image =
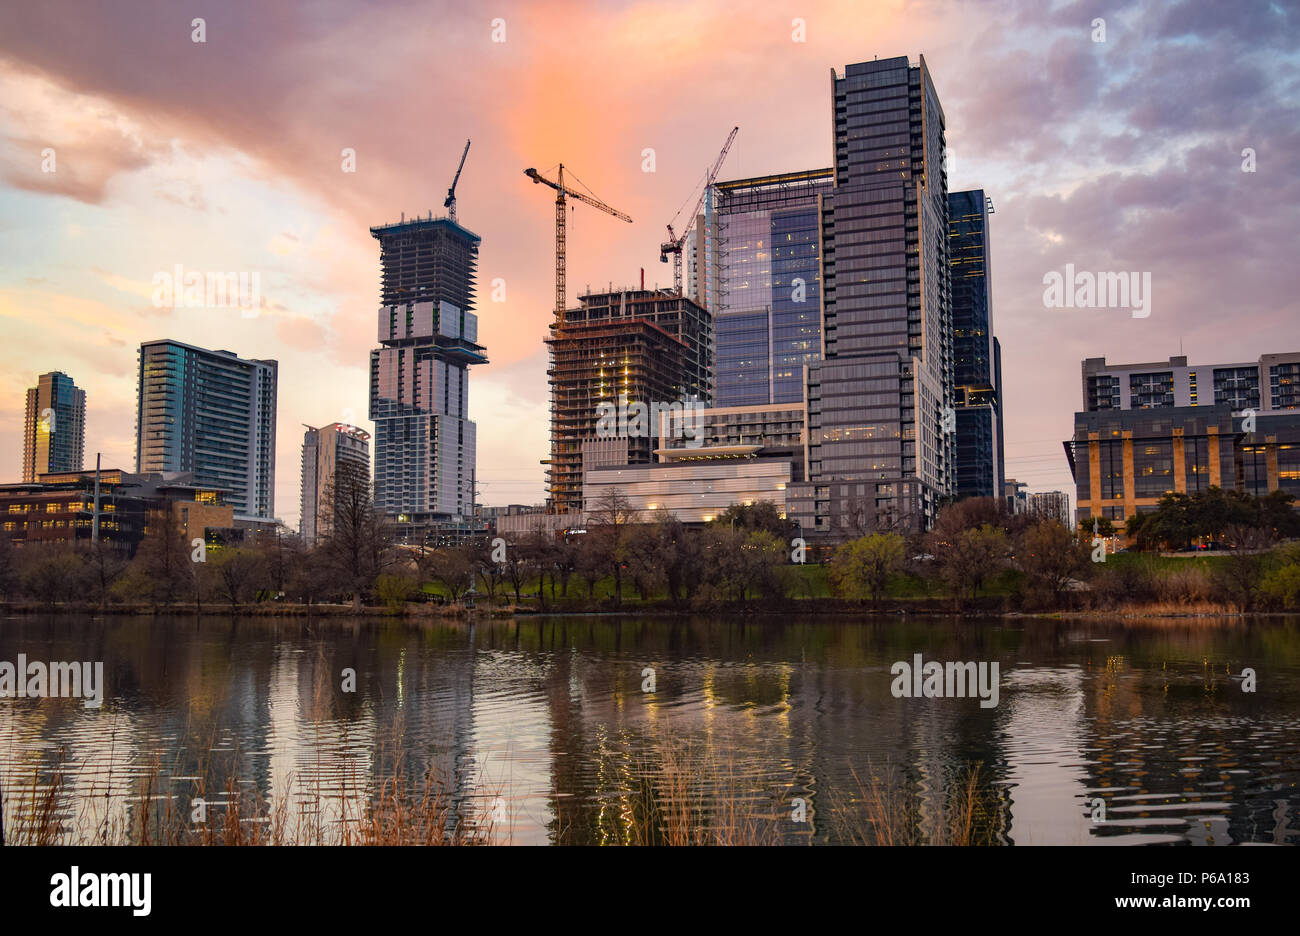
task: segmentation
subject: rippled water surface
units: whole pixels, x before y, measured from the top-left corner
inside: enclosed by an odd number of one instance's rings
[[[462,813],[499,811],[493,833],[516,843],[624,841],[631,802],[649,781],[661,799],[679,797],[705,812],[743,799],[788,843],[845,841],[869,776],[891,777],[915,802],[919,824],[929,822],[974,767],[989,836],[1015,844],[1297,843],[1300,832],[1300,619],[1142,625],[1018,620],[627,618],[601,616],[413,624],[387,621],[61,617],[0,621],[0,660],[103,660],[107,685],[103,708],[87,709],[77,700],[0,699],[0,752],[7,830],[25,820],[19,810],[53,788],[64,840],[93,839],[96,830],[166,801],[186,810],[201,782],[214,809],[235,790],[325,825],[361,816],[385,778],[437,778]],[[1002,679],[998,706],[981,709],[978,699],[895,699],[889,667],[918,653],[926,660],[998,662]],[[1242,691],[1244,668],[1255,670],[1256,692]],[[355,692],[341,692],[346,669],[355,670]],[[808,822],[792,821],[802,801]]]

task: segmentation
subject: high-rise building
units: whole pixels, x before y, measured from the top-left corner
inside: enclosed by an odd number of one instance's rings
[[[454,522],[473,513],[477,427],[468,417],[468,367],[488,361],[477,339],[477,317],[474,313],[476,266],[480,237],[448,218],[426,218],[371,228],[371,233],[380,243],[382,279],[378,329],[379,348],[370,352],[370,417],[374,422],[374,491],[377,508],[396,519],[401,538],[425,538],[438,523]]]
[[[695,302],[670,290],[640,289],[591,293],[580,297],[580,307],[566,311],[564,325],[554,324],[546,341],[550,351],[551,419],[551,451],[547,466],[548,506],[553,513],[581,512],[584,469],[600,465],[648,464],[652,459],[657,420],[650,414],[638,429],[636,415],[626,418],[634,404],[663,406],[711,402],[712,332],[709,315]],[[616,420],[602,422],[602,414],[613,410]]]
[[[702,254],[705,304],[713,319],[715,334],[714,398],[719,407],[803,402],[805,366],[821,359],[821,315],[820,196],[831,192],[834,172],[828,168],[717,183],[708,191],[702,225],[697,221],[688,250],[687,289],[697,282]]]
[[[809,365],[806,390],[809,483],[791,494],[792,509],[805,534],[834,535],[849,528],[849,517],[874,516],[871,527],[926,528],[954,487],[954,432],[944,431],[945,417],[953,399],[948,216],[944,116],[923,56],[915,67],[903,57],[853,64],[831,78],[835,154],[833,189],[821,196],[822,360]]]
[[[275,448],[278,365],[275,360],[242,359],[232,352],[207,350],[166,338],[141,344],[139,355],[136,472],[191,472],[194,485],[221,491],[223,502],[233,508],[236,519],[274,520]]]
[[[1115,409],[1138,409],[1201,406],[1226,404],[1234,414],[1250,409],[1261,412],[1300,408],[1300,352],[1264,354],[1255,362],[1189,365],[1186,356],[1172,356],[1165,362],[1125,364],[1108,364],[1106,358],[1089,358],[1082,362],[1082,403],[1084,411],[1092,412]]]
[[[370,478],[369,434],[353,426],[339,423],[333,423],[320,428],[307,426],[303,441],[302,458],[300,533],[305,543],[312,544],[329,535],[333,527],[334,511],[333,494],[340,471],[350,471],[368,483]]]
[[[1029,493],[1027,503],[1028,513],[1036,517],[1055,520],[1067,527],[1073,527],[1075,523],[1071,519],[1070,503],[1068,494],[1059,491]]]
[[[37,386],[27,389],[26,396],[22,471],[22,482],[31,484],[42,474],[80,470],[84,465],[85,391],[76,387],[73,379],[61,372],[51,372],[39,376]]]
[[[1002,397],[1000,382],[1000,348],[993,333],[989,233],[990,202],[982,189],[949,193],[949,233],[953,342],[952,349],[956,440],[955,497],[999,497],[1004,482]]]

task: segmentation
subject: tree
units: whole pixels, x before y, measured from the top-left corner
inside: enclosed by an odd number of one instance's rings
[[[86,573],[81,558],[69,545],[62,543],[36,543],[24,546],[21,579],[21,584],[27,594],[51,606],[61,602],[71,601],[81,593],[85,581]]]
[[[830,580],[837,594],[860,599],[867,596],[877,602],[886,592],[890,578],[902,568],[905,551],[905,539],[896,533],[874,533],[840,545],[835,551],[830,568]]]
[[[1265,575],[1261,584],[1261,590],[1289,610],[1300,606],[1300,565],[1287,565],[1271,570]]]
[[[20,583],[18,560],[18,551],[14,546],[8,534],[0,530],[0,599],[9,600],[13,597]]]
[[[128,571],[130,590],[146,599],[156,608],[167,608],[182,594],[191,592],[194,580],[194,548],[186,539],[180,527],[164,509],[149,513],[144,536]]]
[[[627,547],[631,527],[637,520],[639,512],[631,508],[630,503],[620,487],[611,487],[597,498],[589,519],[589,533],[591,548],[600,550],[613,577],[615,602],[621,604],[624,567],[627,559]]]
[[[500,563],[495,562],[492,558],[495,549],[488,540],[482,540],[470,546],[467,552],[474,570],[490,601],[495,602],[497,589],[501,586],[503,579],[503,569]]]
[[[594,599],[596,586],[608,567],[608,562],[599,542],[589,531],[576,540],[576,554],[575,571],[587,586],[588,599]]]
[[[406,603],[418,589],[419,585],[417,581],[409,575],[400,573],[382,573],[376,578],[375,591],[390,613],[396,614],[404,608]]]
[[[473,585],[477,564],[474,547],[461,546],[438,549],[423,554],[417,562],[418,575],[422,580],[428,578],[440,583],[446,589],[451,603],[457,603]]]
[[[660,527],[656,524],[637,525],[629,537],[627,552],[627,566],[635,587],[642,601],[648,601],[665,583],[665,552]]]
[[[792,521],[782,517],[774,501],[760,500],[749,504],[732,504],[711,522],[718,527],[726,526],[745,533],[754,530],[763,530],[770,533],[778,539],[787,541],[795,535],[798,526]]]
[[[1054,602],[1058,602],[1073,579],[1082,575],[1090,562],[1085,545],[1088,540],[1075,536],[1060,522],[1050,519],[1042,519],[1024,531],[1017,554],[1019,566],[1024,572],[1030,589],[1048,594]]]
[[[1080,522],[1080,530],[1088,536],[1106,538],[1116,535],[1116,527],[1110,519],[1105,517],[1092,517]],[[1135,535],[1136,530],[1140,527],[1145,514],[1137,513],[1127,521],[1125,529],[1127,535]]]
[[[329,594],[331,588],[334,584],[329,566],[320,548],[309,548],[300,540],[294,540],[289,550],[284,588],[285,594],[293,600],[311,606],[313,602]]]
[[[264,558],[258,551],[245,547],[223,547],[210,553],[207,561],[213,575],[213,587],[218,597],[230,602],[232,612],[237,611],[240,604],[249,601],[266,580],[266,568]]]
[[[1008,550],[1008,540],[1004,531],[986,523],[977,528],[967,529],[949,539],[936,538],[933,550],[941,576],[957,601],[968,589],[972,598],[976,597],[985,580],[996,572],[1003,564]]]
[[[341,587],[352,596],[353,609],[360,610],[363,596],[372,585],[378,575],[395,560],[393,544],[394,540],[390,524],[379,512],[374,504],[369,476],[364,467],[342,462],[326,487],[325,502],[333,507],[333,523],[320,548],[321,556]]]
[[[107,604],[115,583],[124,575],[128,566],[128,559],[115,544],[102,540],[88,544],[85,554],[88,587],[101,609]]]

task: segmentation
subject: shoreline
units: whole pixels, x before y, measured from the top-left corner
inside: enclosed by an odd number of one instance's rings
[[[1015,620],[1024,619],[1071,621],[1172,621],[1217,618],[1239,619],[1296,617],[1296,611],[1249,611],[1223,606],[1197,605],[1182,609],[1159,604],[1136,605],[1111,608],[1021,609],[1007,607],[1008,601],[985,598],[956,609],[948,599],[920,599],[901,604],[896,601],[875,606],[836,599],[810,598],[774,603],[727,603],[702,607],[676,607],[668,603],[617,607],[585,604],[568,607],[498,605],[471,609],[441,605],[411,604],[397,611],[387,607],[320,604],[257,603],[236,608],[177,604],[166,607],[115,604],[104,607],[89,603],[50,605],[31,603],[0,603],[0,618],[87,615],[102,617],[117,617],[282,618],[288,619],[357,618],[403,621],[570,617],[655,617],[688,618],[719,614],[737,617],[772,618],[794,614],[842,617],[903,618],[911,616]]]

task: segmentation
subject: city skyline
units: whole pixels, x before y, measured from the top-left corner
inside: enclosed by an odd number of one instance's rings
[[[1041,491],[1072,486],[1059,440],[1071,436],[1079,362],[1087,358],[1251,360],[1264,345],[1294,346],[1286,252],[1295,231],[1289,204],[1300,176],[1282,155],[1295,149],[1295,55],[1261,12],[1117,6],[1102,42],[1094,41],[1093,10],[999,5],[1003,18],[948,5],[855,12],[849,6],[809,4],[802,43],[785,17],[741,17],[738,9],[680,10],[684,25],[647,44],[658,14],[646,5],[594,11],[580,26],[561,29],[547,7],[502,7],[506,42],[493,44],[490,15],[442,10],[447,55],[439,59],[407,41],[428,12],[338,7],[313,24],[313,38],[347,60],[338,80],[313,89],[310,67],[275,71],[278,54],[309,65],[316,46],[300,29],[265,29],[256,16],[209,22],[206,44],[191,43],[188,15],[78,11],[79,28],[113,39],[90,48],[70,41],[58,6],[0,13],[0,82],[8,108],[0,118],[0,242],[11,262],[0,285],[0,335],[6,381],[0,388],[0,446],[21,452],[22,392],[40,372],[63,370],[87,390],[86,460],[102,450],[105,464],[132,464],[135,347],[162,337],[281,361],[277,497],[283,519],[297,526],[299,424],[361,421],[367,398],[365,349],[373,344],[375,257],[368,227],[387,218],[436,211],[466,137],[475,139],[458,190],[460,218],[480,236],[480,339],[494,362],[475,371],[479,503],[541,502],[548,423],[543,332],[553,311],[553,217],[519,170],[563,161],[601,197],[636,219],[624,229],[578,209],[569,228],[569,305],[586,288],[672,281],[657,255],[665,224],[700,181],[727,127],[741,126],[722,181],[832,164],[826,93],[830,69],[894,54],[925,55],[947,118],[950,192],[980,186],[995,200],[992,264],[1007,402],[1007,473]],[[1155,290],[1151,317],[1137,319],[1123,309],[1046,309],[1042,276],[1069,264],[1083,270],[1149,270]],[[152,277],[179,264],[188,270],[261,273],[261,296],[253,309],[155,305]],[[481,79],[432,105],[400,92],[416,73],[435,83],[471,60]],[[263,52],[210,92],[224,42]],[[550,52],[589,33],[602,39],[592,58],[557,58]],[[662,94],[664,62],[693,94]],[[1207,54],[1193,76],[1183,67],[1190,48]],[[708,36],[726,35],[727,55],[710,56]],[[175,47],[154,41],[163,28],[176,29]],[[41,172],[45,149],[54,150],[57,171]],[[160,66],[140,73],[125,64],[151,58]],[[357,172],[342,171],[351,148]],[[1243,172],[1246,148],[1258,162]],[[651,148],[655,172],[642,171]]]

